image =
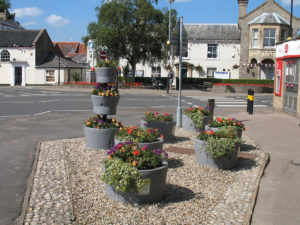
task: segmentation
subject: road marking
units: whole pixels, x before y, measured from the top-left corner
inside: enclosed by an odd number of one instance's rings
[[[18,103],[16,104],[23,103],[35,103],[32,101],[26,101],[28,102],[23,101],[21,102],[0,102],[0,103],[7,104],[11,104]]]
[[[216,105],[216,107],[247,107],[247,105]],[[254,109],[256,107],[264,108],[265,107],[269,107],[265,105],[254,105]]]
[[[92,110],[52,110],[55,112],[78,112],[76,111],[81,112],[85,112],[89,111],[89,112]]]
[[[41,115],[49,113],[51,113],[51,111],[47,111],[43,112],[34,114],[32,115]]]
[[[59,99],[55,99],[53,100],[49,100],[39,101],[39,103],[53,102],[56,102],[61,100]]]

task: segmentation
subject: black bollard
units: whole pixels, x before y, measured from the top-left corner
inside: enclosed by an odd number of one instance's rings
[[[215,99],[208,99],[207,107],[209,115],[208,118],[208,123],[211,123],[213,119],[214,110],[215,106]]]
[[[248,89],[248,100],[247,107],[247,111],[249,114],[253,114],[254,102],[254,91],[252,89]]]

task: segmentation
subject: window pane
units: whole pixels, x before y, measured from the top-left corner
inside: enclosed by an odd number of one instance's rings
[[[218,58],[218,45],[216,44],[208,44],[208,47],[207,58]]]
[[[2,62],[6,62],[10,61],[10,54],[7,50],[3,50],[1,53],[1,60]]]
[[[275,46],[275,39],[276,29],[272,29],[268,28],[269,29],[264,29],[264,41],[263,46],[266,47],[271,47]]]
[[[54,70],[47,70],[46,73],[46,82],[55,82]]]

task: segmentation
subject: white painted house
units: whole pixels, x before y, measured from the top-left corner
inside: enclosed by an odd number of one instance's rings
[[[240,62],[240,32],[237,24],[184,24],[184,32],[186,32],[188,40],[188,49],[187,54],[183,56],[182,73],[182,77],[195,78],[205,78],[209,77],[222,78],[228,78],[239,79],[239,68],[234,68],[234,66],[239,66]],[[136,67],[136,77],[167,77],[168,72],[164,63],[159,63],[153,65],[145,64],[147,65],[138,64]],[[179,73],[178,68],[179,60],[177,56],[172,62],[173,68],[173,72],[174,70],[177,77]],[[126,60],[121,60],[121,66],[123,67],[127,64]],[[199,65],[203,68],[201,72],[194,69]]]
[[[85,67],[56,53],[54,47],[46,29],[39,30],[8,30],[0,31],[0,85],[8,85],[12,86],[19,85],[25,86],[26,85],[47,85],[60,84],[66,81],[70,81],[72,73],[76,72],[85,76]]]

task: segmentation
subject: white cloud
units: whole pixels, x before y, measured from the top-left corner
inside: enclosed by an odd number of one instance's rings
[[[37,24],[37,22],[35,21],[30,21],[22,23],[23,26],[29,26]]]
[[[282,4],[287,5],[289,5],[290,7],[291,3],[291,0],[281,0]],[[299,6],[300,4],[300,0],[294,0],[293,3],[294,6]]]
[[[27,16],[31,16],[32,17],[41,15],[43,12],[42,10],[36,7],[29,7],[25,8],[16,8],[11,12],[16,14],[16,18],[22,18]]]
[[[63,26],[70,23],[69,19],[64,18],[60,16],[53,14],[51,15],[47,18],[47,23],[51,25],[52,26],[56,27]]]

